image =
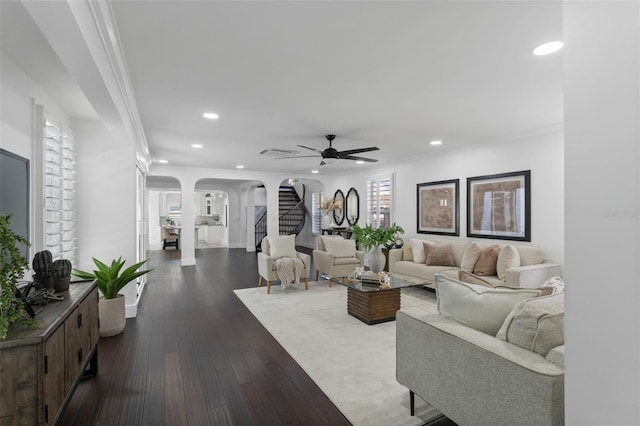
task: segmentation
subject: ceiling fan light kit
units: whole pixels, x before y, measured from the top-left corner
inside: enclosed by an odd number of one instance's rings
[[[329,141],[329,147],[324,150],[320,150],[302,145],[298,145],[299,147],[314,151],[320,155],[295,156],[281,157],[276,159],[299,158],[321,157],[322,159],[319,164],[321,166],[334,163],[335,160],[344,160],[342,159],[369,162],[376,162],[379,160],[355,156],[352,154],[357,154],[366,152],[376,151],[380,149],[376,147],[371,147],[356,149],[341,151],[339,151],[332,147],[332,142],[337,136],[333,134],[329,134],[324,137]]]

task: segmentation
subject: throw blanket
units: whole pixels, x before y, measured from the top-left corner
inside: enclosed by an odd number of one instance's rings
[[[284,289],[292,282],[298,283],[304,272],[304,262],[298,258],[283,257],[275,260],[277,275],[281,283],[281,288]]]

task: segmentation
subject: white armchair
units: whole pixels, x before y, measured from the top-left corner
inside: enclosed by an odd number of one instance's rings
[[[316,272],[316,282],[321,272],[330,275],[349,275],[354,273],[356,267],[360,266],[364,267],[364,252],[355,249],[355,240],[346,240],[339,236],[319,236],[316,241],[317,248],[313,252],[314,265]],[[331,286],[331,280],[328,285]]]
[[[270,294],[271,281],[279,280],[276,268],[276,261],[283,253],[282,243],[288,247],[283,251],[291,257],[295,256],[303,261],[304,265],[304,271],[303,275],[305,286],[305,290],[308,290],[308,281],[310,274],[310,269],[311,257],[307,254],[295,251],[295,235],[291,235],[284,237],[265,237],[262,242],[261,247],[262,251],[258,253],[257,257],[258,265],[259,281],[258,286],[262,286],[263,280],[267,280],[267,294]],[[272,251],[272,242],[277,244]],[[289,243],[289,239],[293,241]]]

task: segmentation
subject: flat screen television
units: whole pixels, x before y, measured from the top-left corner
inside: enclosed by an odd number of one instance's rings
[[[29,195],[30,190],[29,167],[29,160],[0,148],[0,212],[12,215],[11,219],[13,231],[17,234],[29,240]],[[20,247],[21,254],[29,261],[29,249],[25,244]]]

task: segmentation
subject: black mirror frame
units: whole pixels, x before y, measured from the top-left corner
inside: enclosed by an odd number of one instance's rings
[[[346,211],[345,215],[348,223],[352,226],[356,225],[359,219],[359,207],[360,209],[359,196],[358,192],[355,188],[351,187],[348,191],[345,200],[345,211]],[[349,199],[354,196],[356,200],[356,211],[354,215],[349,209]],[[352,221],[350,218],[351,215],[355,216],[355,219]]]
[[[337,210],[333,210],[333,215],[334,221],[339,227],[344,222],[345,216],[345,211],[346,199],[344,193],[339,189],[335,192],[334,197],[334,202],[335,202],[339,199],[343,200],[342,201],[342,207],[340,210],[340,215],[338,215]]]

